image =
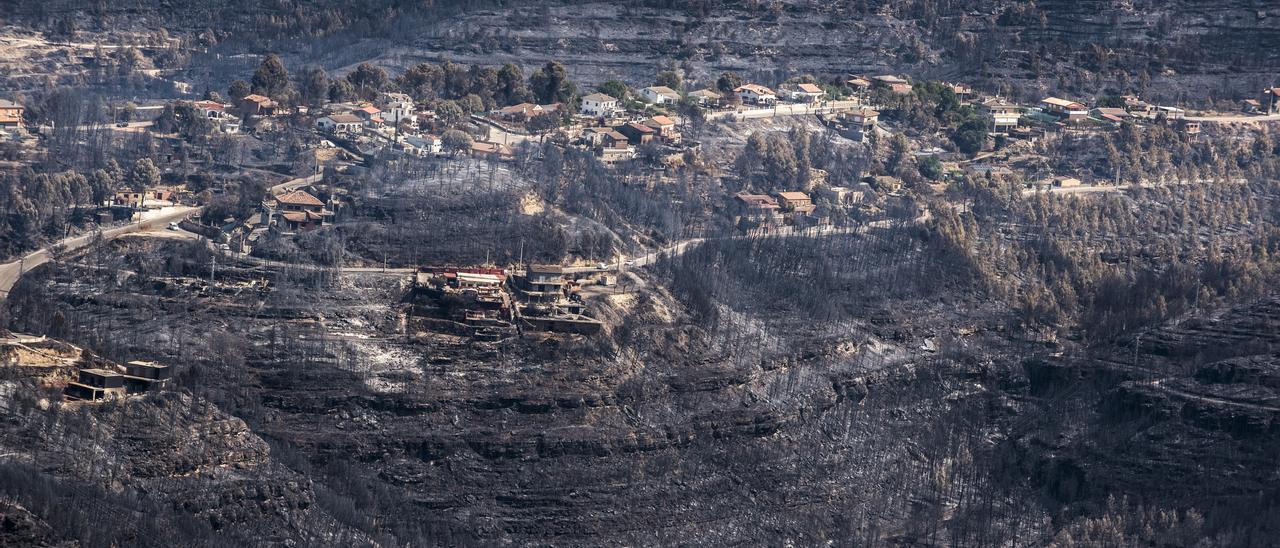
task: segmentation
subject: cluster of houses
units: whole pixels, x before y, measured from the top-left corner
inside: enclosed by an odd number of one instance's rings
[[[495,340],[526,330],[590,334],[599,331],[602,323],[586,314],[585,305],[574,290],[578,282],[572,269],[557,265],[527,264],[522,272],[513,275],[505,269],[492,267],[449,267],[426,269],[415,274],[410,313],[424,325],[469,335],[480,340]]]

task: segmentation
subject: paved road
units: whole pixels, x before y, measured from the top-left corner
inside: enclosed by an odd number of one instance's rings
[[[161,210],[141,220],[123,226],[102,230],[102,238],[107,241],[126,234],[161,226],[200,212],[201,207],[175,206]],[[19,259],[0,265],[0,299],[7,297],[9,292],[23,273],[52,259],[49,250],[53,245],[33,252]],[[66,238],[58,243],[66,252],[84,247],[93,241],[95,233]]]
[[[322,174],[316,174],[306,177],[292,179],[270,187],[269,192],[273,195],[277,195],[319,182],[322,178]]]
[[[820,114],[845,111],[862,106],[858,101],[830,101],[818,106],[803,104],[779,104],[775,107],[716,112],[707,113],[707,119],[711,120],[718,119],[727,119],[736,120],[770,118],[778,116],[790,116]]]
[[[1262,115],[1256,115],[1240,114],[1238,115],[1200,116],[1185,116],[1185,120],[1212,123],[1253,122],[1257,122],[1280,121],[1280,114]]]

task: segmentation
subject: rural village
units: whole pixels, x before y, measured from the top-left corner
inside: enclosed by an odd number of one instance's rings
[[[39,413],[83,413],[112,426],[110,440],[144,461],[127,470],[92,463],[102,448],[88,434],[64,457],[55,443],[41,449],[49,469],[110,490],[136,480],[200,519],[155,525],[263,544],[418,545],[403,539],[432,537],[448,544],[647,544],[669,498],[693,521],[658,528],[658,544],[752,544],[731,526],[702,529],[688,523],[740,523],[724,510],[697,501],[723,488],[748,505],[774,481],[802,485],[760,506],[811,509],[846,536],[808,535],[802,516],[760,521],[794,545],[843,544],[1019,546],[1068,522],[1083,530],[1123,505],[1087,489],[1081,462],[1101,445],[1122,455],[1125,442],[1067,422],[1182,417],[1177,430],[1142,442],[1183,457],[1214,443],[1247,460],[1247,436],[1273,436],[1280,421],[1273,374],[1212,346],[1212,340],[1264,355],[1279,341],[1270,259],[1280,248],[1271,183],[1280,167],[1280,80],[1248,90],[1165,93],[1147,79],[1041,78],[1039,61],[1015,65],[1037,79],[933,70],[848,59],[849,71],[714,69],[664,58],[650,75],[573,65],[583,54],[520,64],[500,55],[538,42],[493,34],[434,57],[335,50],[327,71],[290,53],[248,54],[158,32],[135,45],[46,39],[34,33],[0,37],[0,54],[58,64],[61,79],[39,80],[12,61],[13,80],[0,99],[0,411],[14,416],[0,441],[62,428]],[[1169,472],[1132,473],[1118,458],[1087,472],[1115,491]],[[825,448],[799,473],[790,458],[754,460],[763,442]],[[1016,481],[961,466],[999,451],[1007,456]],[[156,424],[208,438],[216,457],[197,456]],[[886,504],[858,501],[857,516],[830,510],[851,491],[885,493]],[[1064,431],[1055,439],[1016,417],[1034,406]],[[595,510],[592,495],[643,500],[625,509]],[[627,492],[641,469],[671,483]],[[155,511],[131,498],[116,505],[140,515]],[[208,73],[180,68],[192,58],[212,60]],[[1198,522],[1189,512],[1174,515],[1171,532]],[[671,453],[704,455],[693,464],[664,461]],[[576,491],[579,472],[604,478]],[[949,537],[920,523],[950,523]],[[963,438],[945,425],[977,425]],[[900,441],[937,440],[936,451]],[[150,450],[171,460],[147,464]],[[893,55],[916,58],[907,44]]]

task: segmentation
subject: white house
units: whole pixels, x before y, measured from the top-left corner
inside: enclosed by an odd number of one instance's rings
[[[769,88],[756,84],[746,84],[736,87],[734,91],[739,97],[743,103],[750,104],[765,105],[772,104],[777,102],[777,96],[775,92]]]
[[[641,95],[647,100],[656,104],[664,104],[675,103],[680,100],[680,94],[668,87],[664,86],[652,86],[641,89]]]
[[[403,120],[416,121],[416,107],[412,100],[404,101],[397,100],[385,103],[380,115],[384,121],[394,124],[398,124]]]
[[[688,96],[692,98],[700,104],[703,105],[712,105],[718,103],[722,96],[718,93],[709,89],[701,89],[689,93]]]
[[[811,83],[799,83],[787,90],[790,99],[795,102],[808,103],[815,103],[821,100],[825,93],[819,86]]]
[[[316,127],[320,130],[331,134],[358,133],[362,132],[363,121],[360,117],[347,113],[327,115],[316,120]]]
[[[620,104],[619,100],[609,95],[602,93],[593,93],[582,98],[582,102],[580,112],[585,115],[595,117],[606,117],[611,116],[620,110]]]
[[[412,135],[404,137],[402,144],[406,153],[420,157],[434,155],[442,153],[442,140],[438,136],[427,134],[421,135]]]

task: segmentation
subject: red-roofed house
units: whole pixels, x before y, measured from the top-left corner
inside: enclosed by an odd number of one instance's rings
[[[277,103],[268,97],[257,94],[250,94],[241,99],[239,103],[239,108],[248,115],[253,115],[270,116],[274,115],[278,107]]]
[[[23,126],[23,121],[24,107],[20,104],[7,100],[0,100],[0,128],[11,129],[21,129]]]
[[[633,122],[617,127],[617,131],[627,137],[630,143],[637,146],[652,141],[657,134],[657,130],[644,124]]]

